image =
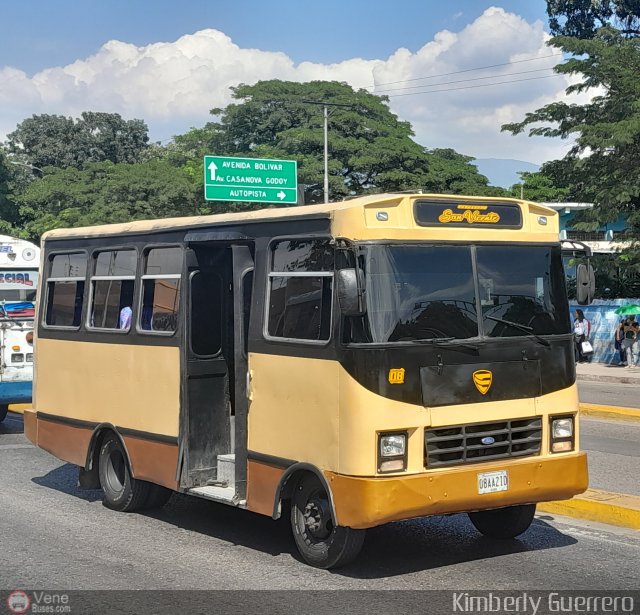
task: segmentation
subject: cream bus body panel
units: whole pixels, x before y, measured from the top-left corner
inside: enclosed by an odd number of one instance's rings
[[[476,226],[463,227],[431,226],[420,226],[415,221],[411,205],[417,200],[429,200],[429,195],[402,197],[398,195],[394,198],[384,198],[357,208],[345,208],[333,210],[332,233],[334,237],[342,237],[355,240],[452,241],[515,243],[531,242],[546,243],[557,243],[559,235],[558,213],[553,210],[528,202],[523,203],[522,229],[483,228],[480,235]],[[503,199],[456,196],[455,199],[462,201],[469,199],[476,203],[502,201]],[[377,216],[378,212],[386,213],[387,219],[380,220]],[[512,204],[515,199],[504,199]]]
[[[250,354],[251,385],[251,403],[249,415],[249,450],[273,456],[312,464],[319,468],[350,476],[377,477],[377,432],[407,430],[409,434],[407,469],[397,475],[424,473],[424,428],[542,416],[577,413],[578,401],[576,385],[538,398],[506,400],[480,404],[455,405],[430,408],[392,400],[367,390],[334,361],[256,354]],[[543,421],[541,454],[534,459],[559,458],[559,454],[550,455],[548,447],[549,438],[547,421]],[[579,424],[576,420],[575,450],[579,450]],[[320,412],[330,420],[319,422],[315,418]],[[428,472],[451,472],[451,467],[445,467]],[[502,459],[492,463],[503,465],[509,461]],[[349,446],[338,446],[339,442],[349,442]]]
[[[249,358],[250,382],[250,404],[248,418],[248,450],[293,460],[305,461],[323,469],[337,469],[339,449],[339,393],[338,386],[341,367],[336,361],[250,353]]]
[[[37,372],[35,406],[37,412],[97,423],[108,422],[119,427],[168,436],[178,437],[180,393],[180,349],[175,347],[111,344],[68,341],[40,338],[37,342]],[[53,370],[46,366],[57,366]]]

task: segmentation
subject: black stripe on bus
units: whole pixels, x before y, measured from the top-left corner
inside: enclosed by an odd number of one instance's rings
[[[257,452],[249,450],[247,453],[248,460],[251,460],[285,469],[294,465],[299,462],[288,459]]]
[[[178,444],[178,437],[171,436],[115,426],[115,429],[123,436],[127,436],[152,441],[176,445]],[[44,421],[93,430],[103,423],[70,418],[41,412],[37,412],[37,418]]]

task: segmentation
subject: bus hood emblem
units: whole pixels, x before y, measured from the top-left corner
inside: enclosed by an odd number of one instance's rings
[[[473,372],[472,379],[473,377],[473,382],[479,392],[484,395],[488,392],[491,387],[492,383],[492,372],[488,370],[478,370]]]
[[[494,438],[490,436],[486,436],[488,437],[484,437],[481,439],[481,443],[484,445],[490,445],[495,443],[495,438]]]

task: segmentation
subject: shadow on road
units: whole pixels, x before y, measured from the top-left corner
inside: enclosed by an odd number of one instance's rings
[[[16,414],[9,412],[5,418],[4,421],[0,422],[0,435],[7,434],[20,434],[24,432],[23,418],[20,414]]]
[[[489,560],[517,553],[567,547],[577,542],[574,538],[564,534],[540,518],[536,519],[530,529],[518,539],[502,541],[486,539],[474,529],[466,515],[451,515],[410,520],[386,525],[368,530],[365,546],[358,560],[349,567],[332,571],[331,574],[360,579],[378,579],[481,560]],[[264,516],[194,497],[175,493],[164,508],[140,513],[141,516],[210,538],[275,556],[287,553],[301,562],[291,536],[288,518],[276,521]],[[31,479],[36,484],[63,492],[85,501],[94,502],[102,498],[102,491],[84,491],[77,488],[77,469],[72,464],[65,464],[40,477]],[[106,511],[117,525],[120,513]]]
[[[102,499],[102,490],[82,490],[77,487],[78,475],[78,467],[72,464],[65,464],[49,472],[45,476],[32,478],[32,482],[38,485],[59,491],[73,496],[88,502],[94,502]]]

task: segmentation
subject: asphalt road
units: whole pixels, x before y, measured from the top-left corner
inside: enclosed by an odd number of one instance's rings
[[[316,570],[298,561],[287,524],[196,498],[175,495],[164,509],[144,514],[120,514],[102,507],[100,491],[77,491],[75,468],[30,445],[23,436],[21,418],[11,414],[0,430],[0,589],[28,588],[69,589],[310,589],[319,590],[342,589],[376,590],[399,589],[563,589],[637,589],[640,585],[640,567],[630,563],[640,561],[640,533],[540,514],[529,531],[516,541],[494,542],[479,535],[464,515],[407,521],[369,530],[363,553],[356,564],[336,572]],[[272,612],[267,596],[264,612]],[[370,611],[374,613],[375,601],[371,598]]]
[[[583,417],[581,421],[581,448],[588,451],[590,487],[621,493],[631,494],[640,496],[640,423],[627,421],[607,421]]]
[[[609,382],[593,381],[582,381],[578,381],[579,398],[581,402],[611,406],[617,406],[633,408],[640,408],[640,387],[636,384],[621,384]],[[625,370],[620,368],[620,373],[622,374]]]

